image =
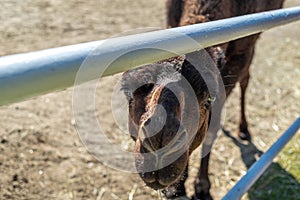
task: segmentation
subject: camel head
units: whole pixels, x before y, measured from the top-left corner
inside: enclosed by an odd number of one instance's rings
[[[208,90],[202,78],[194,74],[198,72],[191,68],[191,64],[181,57],[180,57],[145,66],[128,71],[123,74],[122,81],[122,88],[126,96],[129,103],[129,131],[135,142],[135,164],[139,174],[145,183],[153,189],[159,189],[164,188],[176,182],[181,176],[187,166],[189,157],[192,151],[200,145],[204,137],[207,130],[210,116],[210,104],[211,102]],[[187,91],[184,80],[188,80],[190,86],[195,99],[194,103],[189,102],[190,96]],[[189,108],[189,113],[185,113],[184,108],[188,103]],[[182,123],[184,116],[188,116],[187,123]],[[191,127],[193,127],[195,134],[190,136]],[[188,74],[193,75],[188,78]],[[159,151],[165,148],[165,151]],[[193,87],[197,87],[196,91]]]

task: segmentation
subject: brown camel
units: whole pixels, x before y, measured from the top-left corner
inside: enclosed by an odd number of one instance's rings
[[[260,34],[256,34],[247,37],[195,52],[124,72],[122,79],[122,87],[129,102],[129,130],[136,143],[135,148],[136,156],[136,165],[141,177],[147,185],[155,189],[165,188],[163,192],[168,197],[185,196],[184,183],[187,177],[189,155],[201,144],[206,136],[202,151],[207,152],[202,156],[200,169],[195,182],[195,193],[192,199],[212,199],[210,192],[210,183],[208,175],[209,151],[214,141],[216,133],[220,127],[217,122],[208,133],[208,128],[212,118],[218,121],[220,117],[212,116],[213,100],[222,108],[223,102],[219,93],[217,74],[221,74],[227,97],[238,81],[241,89],[241,116],[238,135],[241,139],[251,139],[248,129],[245,113],[245,94],[249,79],[249,67],[253,57],[255,44]],[[167,24],[169,28],[200,23],[269,10],[282,8],[283,0],[167,0]],[[196,132],[188,146],[173,162],[162,168],[158,168],[151,172],[142,170],[165,162],[162,154],[156,154],[155,152],[173,142],[174,138],[181,142],[185,140],[189,134],[183,126],[182,121],[182,116],[193,118],[193,110],[198,112],[200,118],[194,125]],[[198,102],[188,112],[184,113],[180,106],[189,100],[189,94],[181,91],[187,91],[183,80],[187,80],[193,90]],[[208,68],[203,64],[207,58],[205,50],[219,71]],[[216,85],[215,90],[209,90],[207,80]],[[154,158],[145,157],[143,153],[150,153]],[[170,151],[168,156],[176,153]],[[205,81],[203,74],[205,72]]]

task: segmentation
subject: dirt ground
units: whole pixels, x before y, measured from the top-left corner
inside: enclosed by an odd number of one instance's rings
[[[0,199],[114,199],[129,199],[131,194],[135,200],[158,199],[157,193],[146,187],[136,174],[131,174],[112,169],[101,164],[88,153],[80,141],[75,128],[72,107],[72,89],[68,89],[0,108]],[[251,131],[253,135],[253,143],[248,144],[235,139],[237,128],[237,121],[239,114],[239,94],[238,87],[230,97],[226,105],[226,119],[223,126],[233,137],[221,133],[212,152],[210,170],[210,176],[212,183],[212,193],[215,199],[220,199],[247,170],[247,165],[256,159],[259,151],[266,151],[270,146],[291,123],[300,115],[300,57],[299,44],[300,22],[298,22],[270,30],[262,35],[257,45],[256,54],[251,70],[252,76],[247,95],[247,114]],[[126,0],[92,0],[88,1],[78,0],[74,1],[50,0],[46,1],[40,0],[0,0],[0,56],[102,39],[139,28],[152,27],[162,28],[165,24],[165,14],[164,1],[158,0]],[[120,76],[117,75],[103,79],[103,85],[97,92],[101,105],[96,112],[105,125],[104,131],[113,139],[130,143],[128,138],[123,140],[124,135],[119,137],[120,131],[111,119],[110,106],[109,99],[116,80]],[[195,176],[199,163],[199,149],[192,157],[190,165],[191,176]],[[286,7],[300,5],[297,0],[286,0]],[[187,182],[189,196],[192,192],[192,178]]]

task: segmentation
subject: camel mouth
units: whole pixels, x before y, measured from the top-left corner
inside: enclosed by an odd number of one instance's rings
[[[180,178],[184,171],[186,167],[188,161],[189,155],[189,148],[187,148],[188,144],[187,145],[188,136],[187,131],[182,126],[178,126],[173,132],[178,133],[174,135],[170,133],[166,133],[169,137],[161,137],[163,138],[158,144],[163,148],[159,149],[154,149],[152,144],[143,138],[139,138],[136,140],[135,153],[135,162],[136,168],[141,178],[146,184],[148,186],[156,190],[159,189],[165,188],[176,182]]]
[[[163,156],[159,156],[153,153],[150,153],[146,148],[142,146],[138,139],[136,148],[137,147],[136,151],[137,153],[135,158],[135,162],[136,168],[141,178],[146,184],[148,186],[156,190],[165,188],[169,186],[179,180],[185,169],[187,165],[189,156],[188,150],[184,152],[176,159],[170,164],[166,166],[160,166],[165,162],[164,158],[169,159]],[[173,156],[171,152],[168,156]]]
[[[152,189],[157,190],[162,189],[168,187],[169,184],[170,186],[170,183],[167,183],[163,181],[162,177],[159,177],[159,171],[152,171],[154,172],[142,173],[139,174],[140,176],[147,186],[151,187]]]
[[[177,182],[182,176],[188,163],[188,154],[187,152],[184,154],[174,162],[171,164],[161,169],[155,171],[143,173],[139,173],[139,174],[141,178],[146,184],[148,186],[156,190],[165,188]]]
[[[141,173],[139,174],[141,178],[145,183],[148,186],[155,190],[163,189],[175,183],[179,180],[184,171],[185,167],[180,167],[176,164],[173,164],[160,170],[154,171],[153,172]]]
[[[168,185],[162,185],[159,181],[151,182],[153,183],[146,182],[144,181],[148,187],[149,187],[155,190],[159,190],[164,189],[168,187]]]

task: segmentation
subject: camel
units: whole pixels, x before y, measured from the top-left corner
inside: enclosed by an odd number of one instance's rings
[[[213,82],[218,82],[215,74],[220,73],[225,89],[226,97],[228,97],[238,82],[241,90],[241,112],[238,135],[242,140],[251,140],[245,113],[245,96],[250,76],[249,69],[254,53],[256,42],[260,34],[256,34],[247,37],[197,51],[186,55],[180,55],[176,57],[127,71],[122,75],[122,88],[129,102],[129,131],[135,143],[135,152],[141,156],[136,156],[136,166],[143,181],[150,187],[154,189],[164,189],[163,192],[167,198],[171,198],[186,195],[184,184],[188,174],[188,161],[190,154],[203,142],[203,149],[211,149],[216,133],[221,127],[216,123],[209,133],[208,131],[211,119],[211,112],[214,101],[218,101],[218,89],[211,93],[201,72],[201,64],[205,58],[205,50],[218,70],[204,70]],[[167,27],[171,28],[216,20],[281,8],[284,0],[167,0]],[[184,136],[190,133],[185,133],[181,122],[183,114],[180,105],[187,99],[184,90],[184,85],[180,76],[185,78],[191,86],[195,93],[198,105],[193,105],[200,116],[199,120],[193,125],[196,129],[196,134],[186,150],[170,164],[152,172],[142,171],[145,167],[157,162],[164,162],[162,158],[154,152],[166,146],[175,138],[184,142]],[[200,169],[194,184],[195,192],[193,199],[203,199],[208,200],[212,199],[210,192],[210,184],[208,172],[210,153],[202,155]],[[144,152],[152,154],[160,159],[150,161],[143,157]],[[200,72],[189,60],[196,60],[200,68]],[[165,108],[163,113],[160,107]],[[174,87],[177,92],[173,92]]]

